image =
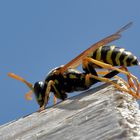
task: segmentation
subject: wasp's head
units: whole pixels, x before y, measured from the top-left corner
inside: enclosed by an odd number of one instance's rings
[[[13,73],[8,73],[8,76],[22,82],[23,83],[27,86],[29,87],[30,91],[29,92],[25,94],[25,98],[28,100],[32,100],[32,97],[31,96],[33,92],[35,95],[36,100],[37,102],[40,106],[41,108],[44,103],[45,95],[45,94],[47,86],[47,84],[45,82],[41,81],[37,82],[33,85],[29,82],[23,78]]]
[[[45,82],[41,81],[39,81],[35,83],[34,86],[34,92],[36,99],[37,103],[41,106],[40,107],[43,105],[45,96],[45,93],[47,85],[46,86]]]

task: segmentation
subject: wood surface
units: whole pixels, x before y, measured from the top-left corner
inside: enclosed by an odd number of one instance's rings
[[[91,89],[57,104],[41,112],[36,112],[27,116],[0,126],[0,140],[134,140],[140,140],[140,113],[138,104],[135,99],[132,98],[132,96],[126,93],[123,93],[115,89],[112,85],[105,84],[98,87]]]

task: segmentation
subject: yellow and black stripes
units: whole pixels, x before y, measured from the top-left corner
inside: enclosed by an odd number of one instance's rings
[[[92,56],[89,57],[93,57],[91,58],[101,61],[105,63],[112,64],[110,65],[117,66],[126,66],[139,65],[139,63],[136,56],[134,56],[131,52],[127,51],[123,48],[121,48],[114,46],[103,46],[99,47],[95,52],[93,52]]]

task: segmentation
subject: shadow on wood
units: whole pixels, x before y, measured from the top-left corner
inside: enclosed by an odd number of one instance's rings
[[[96,88],[89,90],[69,99],[58,104],[39,113],[37,112],[30,115],[4,125],[0,126],[0,140],[47,140],[45,139],[52,140],[56,140],[60,139],[65,140],[116,140],[120,139],[123,140],[136,139],[140,139],[140,113],[138,103],[131,96],[126,93],[122,93],[116,90],[112,85],[105,84]]]

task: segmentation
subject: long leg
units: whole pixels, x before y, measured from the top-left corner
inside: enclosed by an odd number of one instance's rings
[[[97,72],[98,74],[102,74],[106,76],[103,76],[104,78],[111,78],[113,77],[121,81],[126,85],[127,88],[130,88],[130,85],[124,80],[122,78],[116,75],[120,72],[114,70],[114,71],[108,72],[108,71],[99,71]],[[118,68],[121,69],[122,67]],[[106,74],[106,75],[105,74]]]
[[[93,84],[91,85],[98,83],[96,82],[100,82],[103,80],[99,79],[96,78],[95,80],[93,77],[90,77],[90,74],[93,75],[93,74],[89,73],[86,75],[86,79],[84,80],[86,80],[86,84],[89,85]],[[101,77],[106,78],[111,78],[117,75],[119,72],[115,70],[114,70],[110,72],[105,71],[107,72],[97,72],[97,74],[103,74],[105,75]],[[93,76],[97,76],[97,77],[99,76],[95,75]],[[106,80],[106,82],[107,82],[107,81]]]
[[[137,85],[136,87],[135,84],[132,78],[131,79],[131,74],[130,72],[128,76],[127,74],[127,80],[128,78],[129,87],[127,83],[128,88],[134,88],[134,90],[135,90],[137,95],[139,95],[139,82],[137,78],[135,76],[135,80]],[[123,79],[117,76],[114,77],[119,80],[120,80],[125,83],[126,86],[126,82],[123,80],[121,80]],[[128,72],[128,69],[126,67],[122,66],[123,67],[118,68],[124,70]],[[96,72],[99,74],[107,74],[107,70],[106,72],[102,71]],[[134,78],[134,75],[133,76]]]
[[[105,78],[111,78],[118,74],[120,72],[115,70],[114,70],[110,72],[108,71],[97,71],[96,73],[93,62],[86,61],[88,60],[86,59],[83,60],[83,66],[82,64],[83,69],[87,75],[88,73],[89,75],[89,73],[93,75],[98,76],[100,74],[104,75]],[[93,84],[101,81],[99,80],[95,79],[97,80],[93,80],[92,82]],[[89,78],[88,74],[86,78],[89,79],[89,80],[85,80],[88,81],[87,84],[90,83],[90,78]],[[118,68],[121,69],[122,69],[122,67]]]
[[[90,74],[88,74],[89,79],[90,78],[93,78],[97,80],[109,83],[113,84],[118,90],[126,92],[132,95],[132,96],[136,98],[140,98],[140,97],[135,94],[132,90],[128,88],[129,86],[122,78],[121,81],[125,82],[125,84],[127,88],[124,88],[120,86],[116,83],[109,79],[104,77],[100,77]]]
[[[107,64],[105,63],[94,59],[89,57],[86,57],[83,61],[83,66],[87,65],[85,66],[87,66],[88,63],[92,63],[93,64],[101,67],[107,69],[111,70],[115,70],[119,72],[120,73],[122,73],[126,75],[129,75],[129,72],[118,68],[111,66],[113,65]]]
[[[126,75],[126,76],[135,80],[138,85],[139,85],[139,81],[138,81],[137,77],[136,77],[132,74],[129,72],[128,71],[126,67],[122,67],[121,69],[119,68],[113,67],[112,65],[108,64],[105,63],[94,59],[89,57],[85,58],[83,61],[83,65],[88,65],[86,64],[91,63],[101,67],[104,68],[112,70],[115,70]]]
[[[65,93],[60,93],[59,88],[58,90],[55,86],[55,84],[53,80],[50,80],[47,85],[46,92],[45,93],[44,104],[41,106],[39,111],[41,111],[45,109],[45,107],[48,103],[50,97],[51,89],[53,89],[54,95],[54,103],[55,105],[57,100],[56,99],[58,98],[62,100],[66,99],[67,98],[67,94]]]
[[[105,76],[102,76],[106,78],[111,78],[114,77],[115,79],[117,79],[123,82],[123,83],[125,83],[126,86],[129,88],[130,88],[130,85],[128,85],[128,82],[127,85],[126,85],[126,81],[121,78],[119,76],[117,76],[118,73],[120,72],[114,70],[114,71],[111,72],[109,73],[108,71],[99,71],[97,73],[101,75],[105,75]],[[122,67],[118,68],[121,69]],[[115,74],[116,73],[116,75]],[[114,72],[115,72],[115,73]],[[114,73],[114,74],[113,73]],[[110,75],[110,76],[109,76]]]
[[[135,82],[133,80],[130,72],[129,75],[127,75],[128,82],[131,88],[135,88],[133,89],[135,90],[137,95],[139,95],[139,92],[140,88],[138,78],[133,75],[133,77],[135,80]],[[128,69],[125,67],[123,67],[121,68],[128,72]],[[136,85],[135,87],[135,83],[136,82],[137,87]]]
[[[137,99],[140,99],[140,95],[138,94],[136,93],[138,92],[135,93],[133,92],[129,84],[124,80],[120,77],[116,76],[118,77],[115,76],[114,77],[123,82],[123,83],[127,88],[128,89],[129,89],[128,93],[129,93],[134,97]],[[137,90],[139,89],[135,90],[137,91]]]
[[[137,77],[136,77],[129,72],[124,69],[124,67],[118,68],[112,66],[112,65],[101,62],[93,59],[89,57],[88,57],[84,59],[83,62],[83,69],[87,71],[85,72],[89,71],[89,73],[91,73],[90,71],[90,67],[88,66],[95,65],[100,66],[100,67],[117,71],[124,74],[128,77],[128,81],[131,88],[133,87],[136,92],[136,95],[139,96],[139,85],[140,85],[138,80]],[[133,78],[136,82],[137,84],[137,88],[134,84],[134,81],[132,80]],[[92,73],[93,75],[97,77],[97,73],[93,72],[95,73]],[[101,81],[105,81],[102,79],[102,80],[100,79]],[[116,87],[118,87],[117,84]],[[130,90],[132,89],[128,88]],[[129,92],[132,93],[131,91]],[[121,89],[120,87],[119,89]],[[107,80],[106,81],[107,83]]]
[[[118,85],[112,81],[106,78],[111,78],[118,74],[120,72],[115,70],[111,72],[110,73],[106,71],[106,72],[104,71],[96,72],[94,67],[94,63],[93,62],[89,62],[89,60],[85,59],[83,61],[83,69],[86,73],[87,74],[85,78],[86,78],[85,81],[87,86],[91,85],[91,83],[94,84],[101,81],[112,83],[114,85],[118,88],[120,89]],[[97,76],[100,74],[104,74],[105,76],[101,78],[102,77]],[[97,78],[98,77],[100,78]]]

